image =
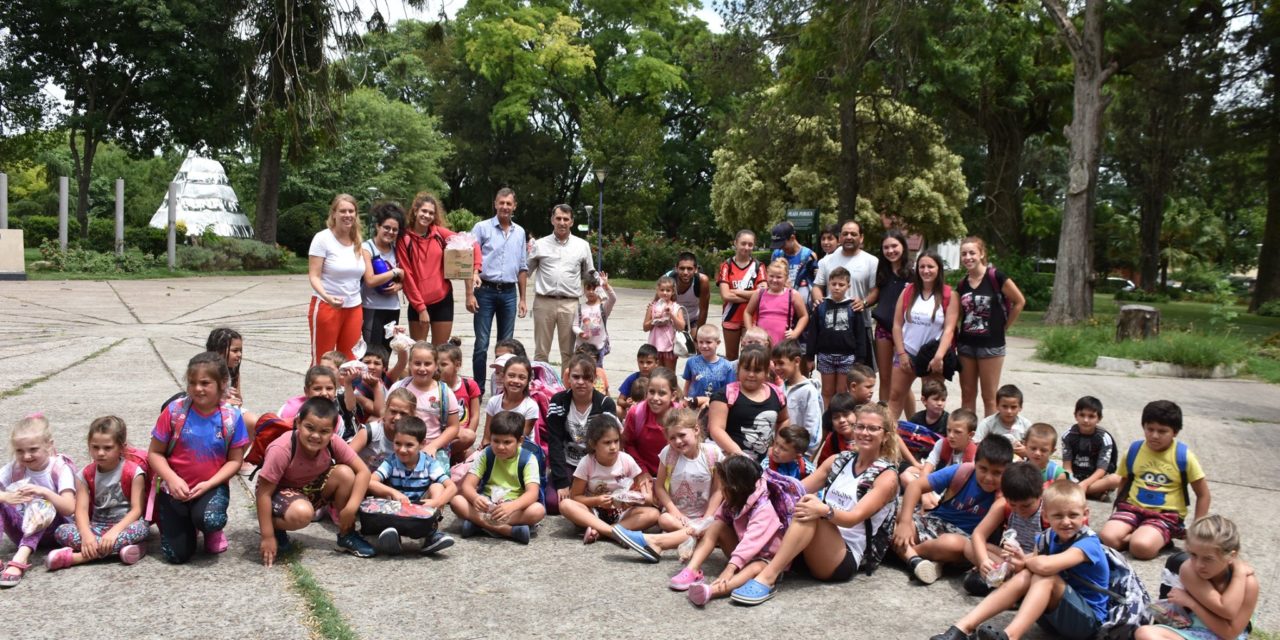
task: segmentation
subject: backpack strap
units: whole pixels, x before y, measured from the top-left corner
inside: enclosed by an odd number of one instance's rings
[[[1175,441],[1175,461],[1180,476],[1184,505],[1189,507],[1191,503],[1191,497],[1188,492],[1189,484],[1187,475],[1188,453],[1188,448],[1186,444],[1180,441]]]
[[[93,462],[83,468],[80,475],[86,484],[90,494],[91,502],[95,492],[96,466]]]
[[[998,307],[1005,316],[1006,321],[1008,312],[1005,308],[1006,302],[1004,295],[998,281],[996,268],[992,265],[988,265],[986,272],[986,278],[990,283],[993,290],[996,303],[995,307]]]
[[[939,502],[939,504],[946,502],[956,497],[973,475],[975,468],[974,463],[961,463],[955,471],[947,488]]]
[[[489,446],[484,449],[485,469],[481,477],[478,487],[478,492],[483,490],[487,487],[493,472],[493,468],[496,463],[496,455]]]
[[[179,441],[187,419],[189,411],[191,410],[191,402],[189,396],[184,395],[170,403],[168,407],[170,419],[171,433],[170,438],[166,446],[165,458],[168,458],[174,451]]]
[[[913,303],[913,298],[915,294],[913,282],[908,282],[904,287],[900,298],[903,302],[903,307],[902,311],[904,324],[909,318],[910,309]]]
[[[517,467],[518,477],[522,492],[527,484],[525,477],[525,470],[528,463],[532,458],[532,454],[529,450],[525,449],[522,442],[518,458],[518,463]],[[594,463],[594,456],[589,456],[592,460]]]
[[[734,405],[740,393],[740,383],[736,380],[727,384],[725,388],[727,404],[730,406]]]

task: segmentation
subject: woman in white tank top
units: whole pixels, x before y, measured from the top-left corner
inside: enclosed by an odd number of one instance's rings
[[[913,359],[925,345],[937,340],[938,344],[935,355],[929,364],[928,377],[941,377],[943,373],[943,357],[952,347],[959,310],[958,301],[946,284],[942,282],[942,261],[935,251],[925,251],[918,256],[914,280],[904,288],[895,308],[893,332],[895,351],[889,411],[890,422],[896,422],[918,373],[913,364]]]

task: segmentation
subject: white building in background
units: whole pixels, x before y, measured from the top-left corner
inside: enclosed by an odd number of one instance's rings
[[[187,235],[202,235],[210,226],[216,235],[243,238],[253,238],[253,229],[248,217],[241,212],[236,195],[221,164],[216,160],[189,155],[182,164],[174,180],[178,185],[177,221],[185,224]],[[166,228],[168,217],[168,198],[166,189],[166,195],[150,222],[151,227]]]

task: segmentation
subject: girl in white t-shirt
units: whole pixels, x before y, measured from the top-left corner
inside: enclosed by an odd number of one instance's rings
[[[364,429],[360,429],[350,442],[350,446],[369,467],[375,469],[384,461],[395,455],[394,441],[398,423],[401,419],[417,413],[417,396],[409,389],[400,387],[387,394],[382,420],[371,422]]]
[[[668,445],[660,451],[658,474],[655,486],[655,502],[663,511],[658,523],[665,533],[654,535],[644,534],[645,543],[657,554],[678,547],[683,541],[701,534],[692,525],[695,519],[713,519],[723,499],[720,484],[713,471],[716,464],[724,457],[716,443],[704,441],[697,422],[697,414],[693,409],[679,408],[668,411],[662,422]],[[618,531],[616,535],[629,535],[633,531]]]
[[[311,339],[312,365],[317,364],[323,354],[335,349],[342,351],[348,361],[356,359],[352,348],[361,340],[363,318],[361,288],[366,267],[360,247],[362,241],[356,200],[348,194],[340,194],[332,201],[326,228],[315,235],[308,251],[308,276],[313,292],[308,308],[307,316]]]
[[[437,380],[438,347],[426,341],[419,341],[410,349],[409,356],[410,377],[400,380],[392,386],[392,390],[407,389],[416,397],[416,415],[426,423],[427,433],[421,449],[428,455],[436,459],[443,468],[448,468],[450,461],[450,445],[457,436],[460,429],[459,423],[461,411],[460,405],[450,388]]]
[[[530,380],[533,367],[527,358],[515,355],[506,355],[499,358],[503,365],[501,375],[501,393],[492,395],[485,407],[488,419],[503,411],[512,411],[523,415],[525,419],[524,437],[530,437],[535,423],[539,416],[538,403],[529,397]],[[489,436],[487,428],[482,443],[482,447],[489,445]]]
[[[49,423],[41,414],[34,414],[23,419],[13,428],[10,438],[14,459],[0,470],[0,515],[5,535],[18,546],[11,560],[3,564],[3,570],[0,574],[0,588],[16,587],[30,567],[29,559],[37,547],[53,545],[56,528],[67,522],[74,512],[76,503],[75,470],[69,459],[56,453]],[[49,524],[37,531],[28,534],[23,531],[24,512],[37,500],[42,500],[53,506],[56,513]]]
[[[631,455],[622,451],[620,423],[613,414],[600,414],[587,420],[587,442],[590,453],[581,460],[574,471],[569,499],[559,504],[561,515],[580,528],[585,528],[584,544],[595,542],[600,535],[611,535],[611,527],[616,524],[633,529],[643,530],[657,523],[659,515],[655,508],[646,505],[652,498],[651,480]]]

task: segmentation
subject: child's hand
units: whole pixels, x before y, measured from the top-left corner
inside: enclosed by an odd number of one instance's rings
[[[366,370],[366,371],[361,377],[362,382],[367,386],[371,388],[376,389],[376,385],[380,383],[380,380],[375,376],[370,373]]]
[[[212,487],[208,481],[203,481],[190,488],[189,490],[188,497],[184,500],[189,500],[194,499],[202,495]]]
[[[1005,553],[1005,557],[1009,559],[1016,558],[1020,560],[1025,560],[1025,555],[1020,544],[1014,541],[1008,541],[1002,545],[1002,548]]]
[[[95,560],[106,555],[100,551],[100,544],[91,531],[87,536],[81,531],[81,553],[85,560]]]
[[[784,332],[784,338],[787,340],[793,340],[798,338],[799,334],[795,329],[789,329]]]
[[[563,502],[567,501],[570,497],[570,488],[566,487],[557,490],[557,494],[559,502]]]
[[[478,495],[475,500],[472,501],[472,507],[478,512],[482,514],[490,512],[493,507],[492,503],[483,495]]]
[[[191,495],[191,490],[185,481],[179,476],[175,476],[172,482],[166,481],[167,490],[171,496],[184,502],[196,496]]]
[[[893,537],[893,543],[895,547],[902,548],[912,545],[916,543],[916,532],[914,522],[909,522],[905,524],[901,524],[895,529]]]
[[[1026,448],[1023,442],[1016,442],[1013,447],[1015,455],[1024,458],[1026,457]]]
[[[809,494],[804,496],[795,506],[795,515],[801,522],[815,520],[825,515],[828,507],[813,495]]]
[[[273,535],[266,535],[261,538],[260,545],[260,551],[263,564],[267,567],[271,567],[276,559],[278,551],[277,543]]]
[[[929,492],[922,496],[921,501],[921,506],[922,510],[927,511],[937,508],[940,500],[939,496],[933,492]]]
[[[982,562],[979,568],[980,574],[985,577],[989,576],[995,569],[997,562],[988,556],[986,560]]]
[[[352,385],[353,381],[354,373],[352,369],[347,369],[339,368],[337,373],[339,384],[344,387],[348,387]]]
[[[1167,599],[1172,603],[1190,610],[1195,601],[1184,589],[1176,588],[1170,590]]]
[[[503,524],[509,519],[514,510],[512,506],[514,502],[504,502],[494,507],[490,513],[491,519],[494,523]]]
[[[98,540],[98,549],[99,553],[103,558],[109,555],[113,552],[119,533],[114,531],[108,531]],[[82,545],[82,549],[86,546],[93,546],[91,545]]]
[[[613,499],[611,495],[605,494],[607,495],[598,496],[597,499],[598,500],[596,508],[603,509],[611,509],[616,508]]]
[[[411,500],[407,496],[401,492],[393,489],[392,492],[392,499],[397,501],[403,504],[410,504]]]

